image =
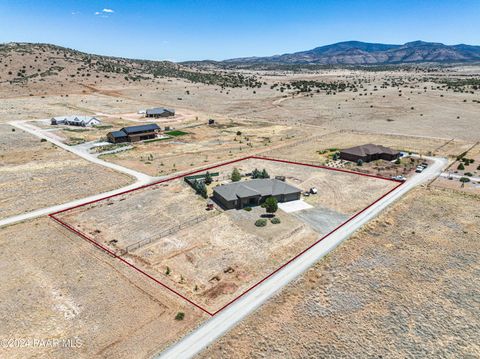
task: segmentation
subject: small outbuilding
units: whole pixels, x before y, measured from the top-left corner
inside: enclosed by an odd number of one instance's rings
[[[165,117],[170,117],[175,115],[175,110],[173,109],[159,108],[151,108],[153,109],[148,109],[145,111],[146,117],[156,118]]]
[[[267,198],[271,196],[276,198],[278,202],[287,202],[301,199],[301,190],[278,179],[254,179],[247,181],[234,182],[227,184],[218,186],[213,189],[213,199],[226,209],[240,209],[249,206],[254,206],[259,205],[264,202]]]
[[[357,162],[360,160],[364,162],[368,162],[381,159],[383,160],[392,161],[400,157],[400,152],[387,147],[380,145],[370,144],[361,145],[349,148],[340,151],[340,158],[348,161]]]

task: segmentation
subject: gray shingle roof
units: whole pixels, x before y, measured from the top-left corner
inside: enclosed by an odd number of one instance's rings
[[[129,135],[132,134],[146,132],[160,130],[160,127],[156,124],[148,124],[144,125],[140,125],[127,127],[122,128],[120,131],[122,131]]]
[[[399,153],[396,151],[387,147],[379,145],[371,144],[364,144],[366,145],[362,145],[349,148],[342,150],[341,152],[355,155],[360,156],[364,156],[383,153],[395,155]]]
[[[121,131],[113,131],[109,133],[115,138],[120,138],[125,137],[128,135],[125,132]]]
[[[171,109],[161,108],[154,108],[150,109],[147,109],[146,112],[147,115],[159,115],[165,112],[169,112],[170,113],[175,114],[175,110]]]
[[[252,179],[254,180],[235,182],[218,186],[214,188],[214,192],[218,193],[220,196],[229,201],[247,197],[258,196],[266,196],[296,193],[301,192],[301,190],[282,181],[275,179]]]

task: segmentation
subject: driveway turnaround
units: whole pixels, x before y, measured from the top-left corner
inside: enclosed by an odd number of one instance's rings
[[[297,201],[292,201],[288,202],[278,203],[278,207],[283,211],[287,213],[290,213],[307,209],[313,208],[313,206],[307,203],[302,200],[295,200]]]

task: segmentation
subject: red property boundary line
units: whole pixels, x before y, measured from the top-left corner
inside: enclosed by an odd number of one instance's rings
[[[98,248],[132,268],[183,299],[212,317],[242,297],[288,265],[320,242],[367,210],[402,185],[404,182],[399,181],[384,177],[373,175],[355,172],[347,170],[286,160],[276,159],[259,156],[250,156],[230,161],[172,177],[139,187],[78,205],[49,214],[49,217],[62,226],[91,243]],[[202,307],[178,292],[136,266],[86,235],[59,218],[56,215],[91,204],[153,186],[216,168],[243,161],[250,159],[255,159],[285,163],[323,169],[374,178],[398,183],[399,184],[387,192],[363,209],[335,228],[299,253],[268,275],[213,313]]]

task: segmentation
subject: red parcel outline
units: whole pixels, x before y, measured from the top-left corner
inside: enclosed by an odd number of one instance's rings
[[[368,174],[360,173],[342,169],[293,161],[257,156],[253,155],[219,164],[161,180],[153,183],[88,202],[49,214],[49,217],[62,226],[86,240],[113,257],[167,289],[189,303],[212,317],[239,299],[272,276],[281,270],[306,252],[352,220],[401,186],[404,182],[384,177]],[[186,297],[174,289],[168,286],[109,249],[75,228],[61,219],[57,217],[57,215],[68,211],[94,203],[106,200],[110,198],[122,195],[166,182],[178,179],[201,172],[220,167],[234,163],[243,161],[250,159],[255,159],[285,163],[323,169],[379,179],[398,183],[399,184],[378,198],[366,207],[358,212],[325,235],[286,262],[274,271],[246,290],[238,296],[217,310],[212,313]]]

